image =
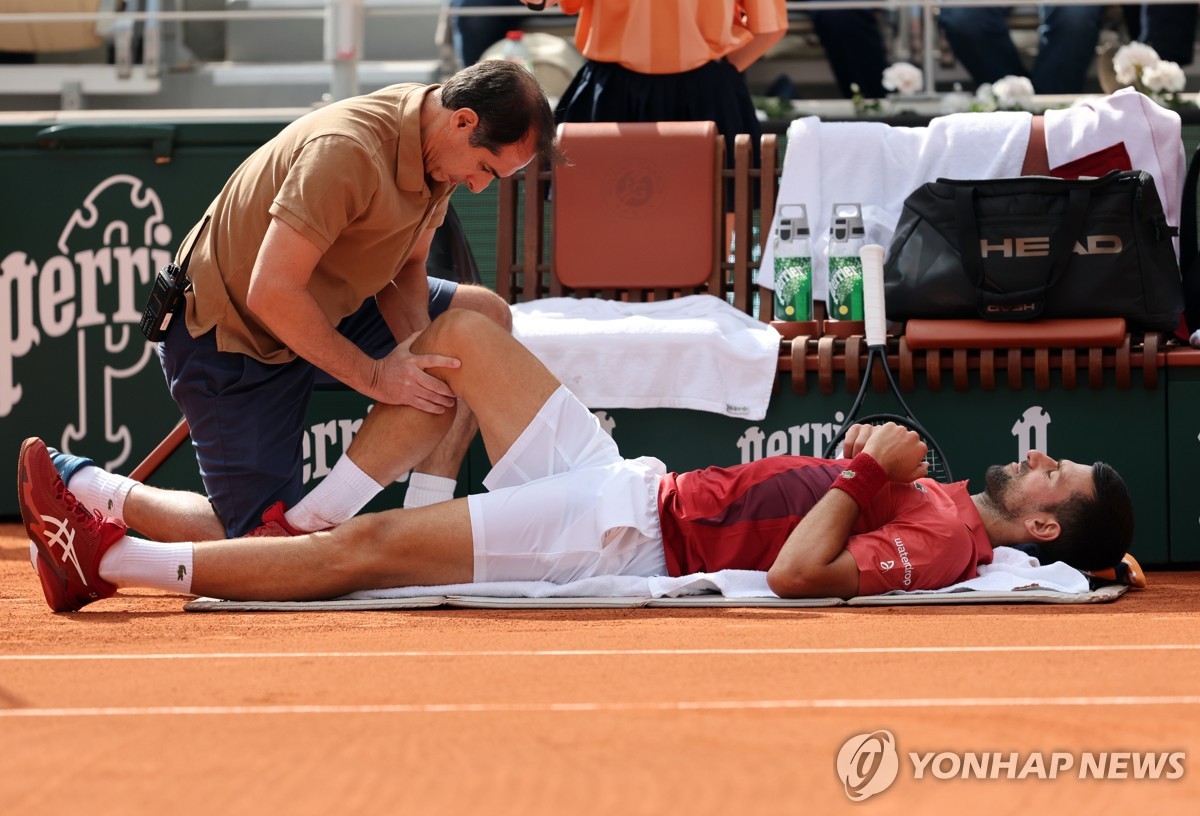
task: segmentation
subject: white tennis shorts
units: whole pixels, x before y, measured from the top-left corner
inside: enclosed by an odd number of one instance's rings
[[[508,451],[483,481],[490,492],[467,497],[474,544],[474,581],[547,581],[562,583],[603,575],[653,576],[666,574],[657,499],[658,485],[666,466],[655,458],[622,459],[616,445],[593,414],[567,389],[560,385]]]

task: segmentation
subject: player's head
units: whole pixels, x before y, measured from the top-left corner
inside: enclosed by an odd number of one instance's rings
[[[1031,451],[1027,461],[1006,466],[993,466],[987,470],[985,497],[994,512],[1006,520],[1020,525],[1030,540],[1038,545],[1046,557],[1086,570],[1104,569],[1114,566],[1128,550],[1132,542],[1134,525],[1132,501],[1124,481],[1111,465],[1101,462],[1089,466],[1067,460],[1055,460],[1037,451]]]
[[[440,93],[441,104],[451,111],[470,109],[479,117],[479,126],[471,133],[471,144],[498,153],[502,147],[517,144],[531,137],[537,153],[548,164],[563,160],[555,140],[556,130],[553,112],[545,95],[534,76],[526,69],[514,62],[503,60],[484,60],[455,73],[442,85]]]
[[[1091,469],[1093,488],[1092,494],[1088,496],[1079,495],[1060,503],[1053,511],[1061,526],[1058,538],[1041,546],[1052,556],[1080,569],[1102,569],[1114,566],[1129,549],[1133,541],[1134,521],[1132,500],[1124,481],[1114,468],[1104,462],[1095,462]]]

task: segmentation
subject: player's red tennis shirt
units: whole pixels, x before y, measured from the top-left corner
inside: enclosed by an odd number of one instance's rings
[[[659,490],[659,508],[667,567],[672,576],[726,569],[766,570],[771,566],[791,531],[821,498],[847,463],[807,457],[776,456],[729,468],[713,467],[681,474],[669,473],[662,479]],[[947,486],[926,478],[913,483],[888,483],[859,516],[847,545],[859,568],[859,594],[877,594],[893,590],[937,589],[977,576],[977,564],[992,562],[992,547],[964,481]]]

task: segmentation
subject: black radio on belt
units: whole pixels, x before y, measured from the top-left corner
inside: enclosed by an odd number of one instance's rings
[[[160,269],[156,276],[154,284],[144,309],[140,325],[141,331],[149,341],[158,342],[166,331],[172,318],[183,306],[185,294],[190,287],[190,281],[187,276],[187,269],[192,253],[210,218],[207,214],[181,265],[172,262]]]

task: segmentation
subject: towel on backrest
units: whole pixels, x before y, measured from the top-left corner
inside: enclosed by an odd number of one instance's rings
[[[1131,88],[1124,88],[1106,97],[1095,99],[1082,99],[1068,109],[1048,110],[1044,113],[1048,163],[1053,175],[1055,169],[1103,152],[1115,145],[1123,145],[1130,161],[1130,169],[1142,170],[1153,176],[1168,224],[1179,227],[1183,183],[1186,170],[1186,157],[1181,134],[1181,121],[1178,113],[1163,107]],[[1175,241],[1178,254],[1178,236]]]
[[[805,203],[813,247],[813,297],[821,301],[826,298],[828,237],[832,206],[841,202],[861,205],[867,241],[888,247],[906,197],[921,184],[941,178],[993,178],[1019,175],[1027,147],[1032,115],[1026,112],[959,113],[936,118],[926,127],[894,127],[878,122],[822,122],[816,117],[799,118],[790,125],[777,206]],[[773,240],[765,240],[759,284],[773,289]]]
[[[858,203],[863,207],[866,241],[888,247],[906,196],[922,184],[941,178],[984,179],[1020,176],[1027,146],[1032,115],[1026,112],[959,113],[933,119],[927,127],[901,128],[874,122],[824,123],[812,116],[791,123],[777,205],[806,203],[813,240],[813,290],[815,299],[824,299],[827,291],[827,249],[830,210],[834,203]],[[1129,87],[1104,97],[1081,100],[1069,108],[1044,112],[1048,164],[1052,170],[1086,160],[1120,144],[1130,159],[1130,169],[1144,170],[1154,177],[1168,223],[1178,226],[1186,161],[1179,114],[1161,106]],[[773,241],[765,240],[759,284],[773,289]]]
[[[529,598],[556,597],[675,597],[717,592],[728,598],[775,597],[767,585],[765,571],[723,570],[713,573],[700,573],[676,577],[663,576],[659,577],[602,576],[564,584],[540,581],[473,583],[433,587],[410,587],[357,592],[344,597],[348,599],[370,599],[430,596],[524,597]],[[997,547],[991,564],[979,566],[979,576],[942,589],[920,591],[944,593],[968,590],[993,591],[1008,591],[1032,586],[1068,593],[1084,593],[1089,591],[1088,579],[1081,572],[1060,562],[1044,565],[1019,550],[1007,547]]]
[[[780,336],[774,329],[711,295],[693,295],[649,303],[630,303],[599,299],[551,298],[513,305],[514,336],[542,361],[584,404],[591,408],[643,408],[668,407],[708,411],[751,420],[764,418],[777,370]]]

